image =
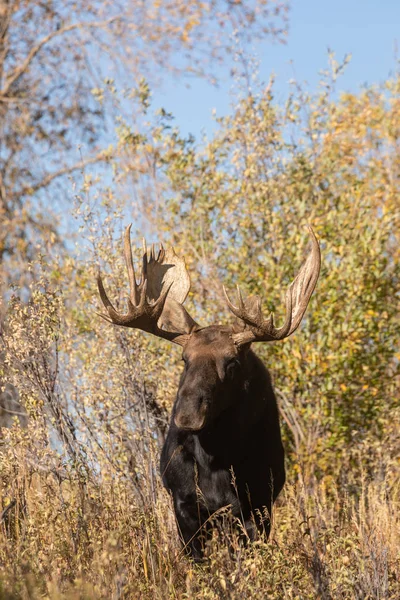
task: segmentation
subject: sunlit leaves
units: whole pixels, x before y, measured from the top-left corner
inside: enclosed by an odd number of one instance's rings
[[[257,95],[241,99],[232,115],[219,120],[220,127],[213,138],[198,146],[167,129],[158,142],[159,166],[167,196],[158,225],[175,240],[185,240],[188,261],[193,271],[201,272],[202,280],[194,279],[195,303],[203,321],[207,323],[229,320],[220,297],[221,281],[231,287],[238,282],[247,293],[261,293],[266,310],[275,310],[278,320],[283,318],[283,292],[299,269],[307,241],[306,224],[311,223],[320,239],[323,259],[321,276],[302,327],[290,342],[257,348],[271,369],[278,389],[296,409],[304,435],[316,419],[315,440],[296,450],[314,458],[309,446],[318,441],[318,457],[330,448],[323,461],[325,470],[342,468],[338,457],[351,456],[357,442],[369,435],[385,436],[385,420],[395,406],[398,341],[400,337],[398,313],[399,269],[398,255],[400,215],[399,202],[398,138],[392,134],[398,113],[397,82],[393,80],[383,86],[363,90],[359,95],[345,94],[336,100],[328,81],[321,93],[314,96],[295,91],[284,109],[275,104],[272,85]]]

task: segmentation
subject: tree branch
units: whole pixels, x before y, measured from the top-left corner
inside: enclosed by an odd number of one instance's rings
[[[97,21],[89,23],[81,22],[64,26],[50,33],[39,41],[30,51],[25,59],[20,66],[15,69],[14,73],[9,76],[5,85],[0,92],[0,96],[6,96],[12,86],[28,69],[32,61],[42,48],[52,40],[57,37],[71,31],[79,29],[86,29],[101,28],[114,22],[121,18],[116,16],[104,21]]]
[[[27,194],[31,195],[38,191],[38,190],[46,187],[56,179],[60,177],[71,173],[78,170],[83,169],[88,165],[97,163],[106,160],[106,156],[103,151],[95,156],[78,162],[71,166],[65,167],[44,177],[41,181],[35,184],[25,186],[21,189],[11,194],[11,199],[15,200],[17,198]]]
[[[14,499],[9,502],[9,503],[5,508],[0,514],[0,521],[3,521],[7,515],[10,510],[15,507],[17,502],[16,501],[15,499]]]

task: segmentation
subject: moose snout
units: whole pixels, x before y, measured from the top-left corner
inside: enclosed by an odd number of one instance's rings
[[[176,426],[183,429],[195,430],[199,430],[203,428],[206,422],[208,402],[205,396],[201,394],[179,394],[177,398],[174,419]]]

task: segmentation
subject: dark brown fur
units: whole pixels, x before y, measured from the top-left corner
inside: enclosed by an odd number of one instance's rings
[[[203,556],[203,543],[209,529],[210,516],[228,505],[233,515],[242,521],[251,540],[255,538],[256,530],[269,532],[272,505],[283,486],[285,478],[284,455],[280,432],[277,406],[268,370],[248,346],[237,348],[232,339],[232,328],[223,326],[212,326],[193,332],[184,348],[183,357],[185,364],[173,410],[170,426],[162,452],[160,468],[164,484],[172,494],[178,526],[183,543],[196,560]]]

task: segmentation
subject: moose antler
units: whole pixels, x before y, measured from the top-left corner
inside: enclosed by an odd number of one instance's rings
[[[237,285],[238,307],[234,306],[229,299],[225,287],[223,288],[228,306],[232,313],[242,321],[245,326],[242,332],[233,334],[234,343],[239,346],[247,343],[259,341],[271,341],[280,340],[291,335],[299,326],[307,307],[308,303],[313,292],[319,275],[321,259],[319,245],[313,230],[309,226],[312,248],[306,260],[295,279],[289,287],[286,294],[286,317],[283,326],[279,328],[275,328],[273,313],[265,320],[262,314],[261,300],[258,296],[250,297],[244,301],[239,287]]]
[[[185,265],[185,261],[177,256],[172,248],[164,249],[161,244],[157,256],[153,244],[148,258],[146,243],[143,241],[143,259],[140,280],[137,284],[130,241],[130,234],[131,224],[125,229],[124,240],[124,252],[130,287],[130,294],[128,298],[128,312],[124,314],[119,313],[111,303],[105,291],[100,274],[97,279],[100,296],[107,313],[99,315],[110,323],[122,326],[136,328],[176,343],[180,345],[184,344],[189,334],[198,327],[197,323],[193,320],[182,305],[185,300],[190,289],[190,279]]]

